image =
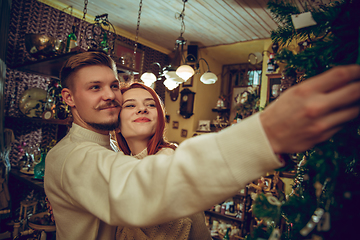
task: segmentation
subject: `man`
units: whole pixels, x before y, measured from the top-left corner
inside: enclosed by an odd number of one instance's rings
[[[182,142],[172,156],[152,155],[140,160],[112,151],[110,145],[109,131],[117,127],[122,98],[117,80],[113,61],[103,53],[85,52],[72,57],[65,63],[61,71],[62,97],[71,108],[74,121],[69,133],[47,154],[45,176],[45,191],[51,203],[56,223],[58,240],[83,239],[114,239],[116,225],[140,227],[154,225],[194,214],[209,208],[233,195],[247,184],[269,171],[284,166],[275,154],[298,152],[303,151],[329,138],[340,129],[342,124],[356,117],[359,113],[359,106],[353,104],[360,99],[360,82],[351,81],[360,77],[360,66],[346,66],[336,68],[287,90],[278,100],[270,105],[260,114],[256,114],[220,132],[195,137]]]

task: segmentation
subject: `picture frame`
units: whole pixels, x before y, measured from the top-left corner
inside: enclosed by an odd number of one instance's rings
[[[244,85],[244,86],[233,87],[230,102],[230,116],[229,121],[232,122],[236,115],[236,110],[235,108],[238,103],[236,99],[237,99],[239,95],[240,95],[247,90],[249,86],[248,85]]]
[[[132,66],[132,61],[134,54],[134,46],[129,45],[119,40],[115,41],[114,51],[114,55],[116,56],[113,56],[114,60],[115,61],[117,66],[121,69],[122,67],[126,69],[134,72],[139,74],[143,72],[144,52],[143,50],[139,49],[137,49],[135,56],[135,66]]]
[[[179,122],[177,121],[173,121],[172,128],[174,129],[178,129],[179,127]]]
[[[277,98],[280,93],[281,81],[282,77],[281,74],[269,74],[265,75],[268,77],[268,83],[267,96],[267,100],[269,103],[273,101]],[[276,88],[278,91],[278,95],[276,96],[273,95],[273,90],[275,90],[275,86],[278,88]]]
[[[211,131],[210,126],[210,120],[199,120],[199,122],[197,130],[199,132],[209,132]]]
[[[183,87],[192,87],[193,85],[193,81],[195,74],[193,76],[189,78],[186,82],[183,83]],[[192,65],[188,65],[191,66],[194,70],[195,66],[193,63]]]
[[[187,130],[186,129],[182,129],[181,132],[181,137],[182,137],[186,138],[187,136]]]

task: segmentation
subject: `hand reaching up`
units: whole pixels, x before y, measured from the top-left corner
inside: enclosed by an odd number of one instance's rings
[[[311,78],[286,90],[277,100],[272,103],[261,113],[260,118],[266,134],[275,153],[292,153],[304,151],[311,148],[316,144],[325,141],[331,137],[342,128],[343,124],[357,117],[360,111],[360,107],[359,103],[360,97],[360,65],[349,65],[345,66],[335,67],[317,76]]]

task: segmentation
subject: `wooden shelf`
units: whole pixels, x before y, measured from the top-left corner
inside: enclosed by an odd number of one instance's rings
[[[220,113],[224,112],[228,112],[231,110],[227,108],[213,108],[212,111],[215,112],[219,112]]]
[[[34,179],[34,175],[30,175],[22,173],[21,173],[19,169],[12,167],[9,174],[10,178],[12,177],[18,180],[19,181],[24,183],[35,189],[44,191],[43,190],[44,188],[44,183],[42,180],[38,180]]]
[[[59,79],[59,74],[63,64],[70,57],[79,53],[84,52],[83,50],[78,50],[72,52],[63,54],[49,58],[38,60],[39,61],[28,62],[18,65],[16,65],[10,68],[29,73],[45,76],[54,78]],[[118,73],[123,73],[128,74],[132,72],[135,74],[140,74],[137,70],[128,67],[116,62],[117,69]]]
[[[63,54],[53,57],[36,61],[32,62],[28,62],[23,64],[12,67],[14,69],[25,72],[35,74],[51,77],[55,78],[59,78],[60,69],[65,61],[72,56],[78,54],[79,52],[80,51],[76,51],[72,52]]]
[[[224,236],[224,234],[219,234],[219,236],[212,236],[212,239],[215,240],[222,240]],[[230,237],[230,240],[242,240],[245,238],[238,236],[234,236]]]
[[[5,116],[5,122],[19,121],[26,122],[39,123],[43,124],[47,124],[66,125],[71,125],[72,121],[72,119],[70,118],[62,120],[60,119],[48,119],[48,120],[40,118],[21,117],[17,117]]]
[[[239,218],[234,217],[229,215],[225,215],[217,212],[207,210],[206,209],[205,214],[208,214],[214,217],[222,218],[222,219],[234,221],[241,222],[242,222],[244,221]]]
[[[297,175],[296,174],[295,172],[280,172],[279,176],[281,177],[288,178],[293,178]]]

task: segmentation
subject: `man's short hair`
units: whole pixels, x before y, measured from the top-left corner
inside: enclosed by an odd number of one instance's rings
[[[60,71],[60,79],[62,88],[72,89],[74,81],[73,77],[75,72],[80,69],[87,66],[94,65],[103,65],[108,67],[113,70],[116,78],[118,77],[117,72],[116,65],[113,59],[103,52],[95,51],[87,51],[89,52],[80,53],[73,56],[68,59],[63,65]]]

